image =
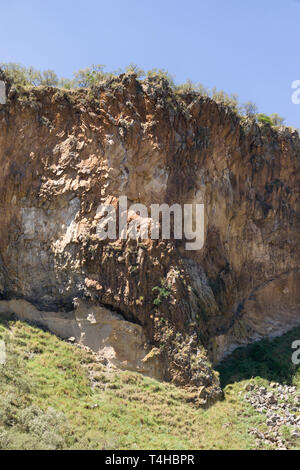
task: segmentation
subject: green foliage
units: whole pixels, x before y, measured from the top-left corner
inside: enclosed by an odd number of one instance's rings
[[[51,70],[39,71],[31,67],[28,68],[16,63],[1,63],[0,67],[12,81],[16,86],[50,86],[57,87],[59,84],[59,80],[55,72]]]
[[[145,77],[145,71],[137,66],[136,64],[129,64],[125,69],[126,73],[131,72],[135,73],[136,74],[138,79],[143,79],[141,78]]]
[[[192,81],[188,79],[185,83],[178,85],[176,88],[177,91],[182,92],[188,93],[191,92],[196,91],[196,86]]]
[[[243,104],[242,105],[240,109],[242,113],[246,115],[248,117],[254,117],[257,115],[258,111],[256,104],[250,101],[247,102]]]
[[[277,114],[278,113],[274,113],[270,115],[270,120],[271,118],[272,125],[277,126],[279,127],[284,125],[285,119]]]
[[[162,300],[168,299],[171,295],[171,291],[170,287],[166,285],[161,285],[163,286],[155,286],[152,290],[152,292],[157,292],[157,296],[155,300],[153,301],[153,305],[158,306],[164,301]]]
[[[52,449],[62,449],[66,443],[66,437],[70,435],[70,428],[65,416],[64,413],[58,411],[52,408],[48,408],[45,412],[36,406],[32,405],[19,413],[19,427],[25,432],[37,437],[39,441],[45,443],[46,447]]]
[[[279,382],[283,384],[294,384],[300,387],[300,367],[293,364],[291,359],[293,351],[291,347],[292,343],[300,337],[300,328],[296,328],[290,332],[280,337],[270,340],[266,339],[257,343],[252,344],[245,348],[239,348],[227,359],[222,362],[218,369],[220,376],[222,387],[228,384],[258,376],[271,381]]]
[[[271,126],[279,127],[283,125],[284,125],[284,123],[285,119],[280,116],[276,113],[272,114],[273,115],[268,116],[264,114],[257,114],[257,120],[258,122],[263,124],[267,124]]]
[[[62,88],[68,89],[69,90],[73,88],[74,88],[75,84],[74,86],[74,81],[70,79],[66,78],[61,78],[59,85]]]
[[[87,68],[79,70],[79,71],[74,73],[74,78],[73,82],[75,87],[84,88],[89,88],[94,85],[98,84],[109,78],[112,74],[108,74],[103,71],[104,65],[98,64],[100,65],[93,65]]]
[[[0,368],[0,449],[74,449],[141,450],[150,448],[154,450],[223,449],[252,449],[256,447],[255,438],[249,434],[249,427],[261,428],[266,421],[265,415],[258,412],[242,399],[247,381],[228,382],[224,400],[205,410],[197,408],[193,402],[198,392],[190,391],[134,373],[108,370],[89,353],[70,345],[47,332],[20,322],[0,323],[0,337],[5,340],[7,348],[7,363]],[[291,350],[290,340],[300,335],[296,329],[294,335],[282,342],[281,347],[274,350],[274,354],[289,357]],[[266,379],[257,377],[256,381],[266,385]],[[299,380],[294,377],[294,383],[299,386]],[[88,379],[93,376],[93,387]],[[298,442],[291,444],[296,448]],[[239,364],[234,369],[238,372]],[[262,359],[256,358],[257,363]]]
[[[239,102],[238,95],[234,94],[228,94],[222,90],[217,90],[216,88],[210,89],[206,88],[205,86],[200,83],[196,84],[190,80],[187,80],[186,82],[180,85],[176,86],[177,93],[187,93],[194,92],[204,97],[209,97],[217,102],[226,106],[230,107],[233,111],[238,112],[239,108]]]
[[[40,73],[40,85],[43,86],[48,86],[57,87],[59,84],[60,83],[58,78],[55,72],[51,70],[45,70]]]
[[[147,72],[147,77],[150,78],[156,78],[157,80],[162,79],[167,80],[169,83],[170,87],[175,88],[174,78],[167,70],[163,69],[160,69],[154,68],[148,71]]]
[[[270,117],[264,114],[260,114],[262,113],[258,114],[257,115],[257,121],[262,124],[267,124],[271,126],[272,125],[272,121]]]
[[[194,92],[202,96],[207,97],[211,97],[212,93],[210,89],[206,88],[205,86],[200,83],[195,84],[194,82],[189,79],[184,83],[178,85],[175,87],[175,91],[180,94],[181,93],[187,93]]]
[[[221,90],[219,91],[214,88],[211,93],[214,100],[219,103],[231,107],[234,111],[238,111],[239,102],[238,95],[234,94],[230,95]]]
[[[17,86],[22,85],[20,86],[25,86],[29,84],[29,74],[26,68],[18,64],[14,63],[2,63],[1,62],[0,67],[5,73],[10,80]],[[32,84],[36,84],[33,81]]]
[[[14,63],[2,63],[0,66],[13,83],[17,86],[29,87],[30,86],[48,86],[65,88],[69,90],[75,88],[90,88],[95,85],[98,85],[119,75],[125,72],[134,72],[140,80],[147,78],[155,79],[159,83],[161,79],[166,80],[177,95],[184,93],[194,93],[204,97],[210,97],[218,103],[228,107],[236,113],[254,119],[259,123],[277,127],[284,125],[284,118],[275,113],[270,116],[263,114],[259,114],[256,105],[250,101],[243,104],[239,103],[238,95],[234,94],[229,94],[221,90],[214,89],[209,89],[200,83],[195,83],[189,80],[182,84],[176,85],[174,78],[167,70],[163,69],[154,68],[146,72],[140,68],[135,64],[129,64],[124,70],[120,69],[113,72],[104,72],[105,65],[100,64],[91,66],[80,70],[74,73],[72,79],[66,78],[59,79],[55,72],[51,70],[39,71],[32,67],[27,67]]]

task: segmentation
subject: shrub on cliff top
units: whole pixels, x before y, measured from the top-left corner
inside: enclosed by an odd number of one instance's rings
[[[284,125],[285,119],[277,114],[278,113],[274,113],[270,115],[270,118],[272,122],[272,125],[277,126],[279,127]]]
[[[19,87],[36,86],[47,86],[58,87],[67,89],[82,88],[90,88],[95,85],[102,83],[119,75],[125,72],[122,69],[112,72],[105,72],[102,64],[93,65],[75,72],[72,79],[64,78],[59,78],[55,72],[51,70],[39,71],[32,67],[26,67],[16,63],[0,63],[0,67],[15,86]],[[158,83],[162,79],[166,80],[175,93],[189,93],[194,92],[204,97],[210,97],[218,103],[228,107],[239,115],[254,119],[258,123],[266,124],[277,127],[284,125],[284,119],[276,113],[269,116],[265,114],[259,114],[256,105],[251,102],[240,104],[237,94],[229,94],[221,90],[214,89],[209,89],[200,83],[196,84],[190,80],[176,86],[174,77],[165,69],[154,68],[146,72],[140,68],[135,64],[130,64],[125,69],[126,72],[134,72],[138,79],[153,78],[157,79]]]
[[[6,76],[17,86],[59,86],[60,82],[55,72],[51,70],[39,71],[32,67],[26,67],[16,63],[1,63],[0,68],[4,71]]]
[[[272,125],[272,121],[271,121],[270,117],[264,114],[261,113],[257,115],[257,118],[256,116],[258,122],[262,124],[267,124]]]

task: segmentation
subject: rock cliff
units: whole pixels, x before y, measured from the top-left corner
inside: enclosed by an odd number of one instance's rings
[[[239,117],[228,108],[194,93],[174,93],[165,80],[148,79],[140,83],[134,74],[125,74],[90,90],[66,91],[47,87],[17,90],[8,84],[8,100],[0,109],[0,295],[0,311],[39,323],[65,338],[70,336],[109,358],[117,366],[136,370],[192,388],[201,403],[209,403],[220,396],[218,378],[211,366],[236,347],[264,337],[278,335],[300,323],[300,270],[299,249],[300,207],[299,196],[300,142],[298,133],[284,128],[277,130]],[[203,203],[205,208],[205,242],[202,251],[186,251],[182,240],[101,240],[95,235],[98,219],[97,208],[101,202],[117,207],[120,195],[126,195],[131,203],[172,204]]]

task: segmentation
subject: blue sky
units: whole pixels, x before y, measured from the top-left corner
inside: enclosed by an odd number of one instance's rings
[[[147,70],[155,67],[164,68],[174,75],[177,82],[182,82],[189,78],[208,87],[215,86],[230,93],[238,93],[242,102],[249,100],[256,102],[260,111],[269,114],[277,112],[286,118],[287,124],[300,127],[300,106],[291,103],[291,83],[295,80],[300,80],[300,0],[113,0],[0,0],[1,27],[0,32],[0,62],[13,61],[43,69],[53,68],[60,76],[71,76],[73,71],[91,64],[105,64],[107,72],[134,63]]]

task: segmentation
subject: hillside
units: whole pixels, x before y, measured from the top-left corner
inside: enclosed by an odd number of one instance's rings
[[[206,410],[196,407],[190,392],[131,372],[123,372],[116,369],[110,370],[98,361],[94,354],[60,340],[51,334],[21,322],[11,320],[1,322],[0,338],[5,340],[7,352],[7,364],[0,367],[0,449],[161,449],[245,449],[300,448],[300,438],[295,435],[296,426],[282,424],[279,428],[279,437],[276,441],[274,428],[267,425],[268,417],[265,412],[260,412],[244,398],[253,385],[266,388],[271,392],[281,385],[297,386],[299,401],[300,367],[290,367],[290,346],[293,340],[299,338],[299,329],[273,341],[260,343],[248,350],[236,351],[235,357],[229,359],[220,367],[221,381],[225,386],[225,399]],[[298,417],[298,429],[300,417],[299,411],[291,413]],[[288,392],[288,401],[293,397],[293,393]],[[272,438],[261,437],[270,432]],[[284,410],[279,413],[284,417]]]

